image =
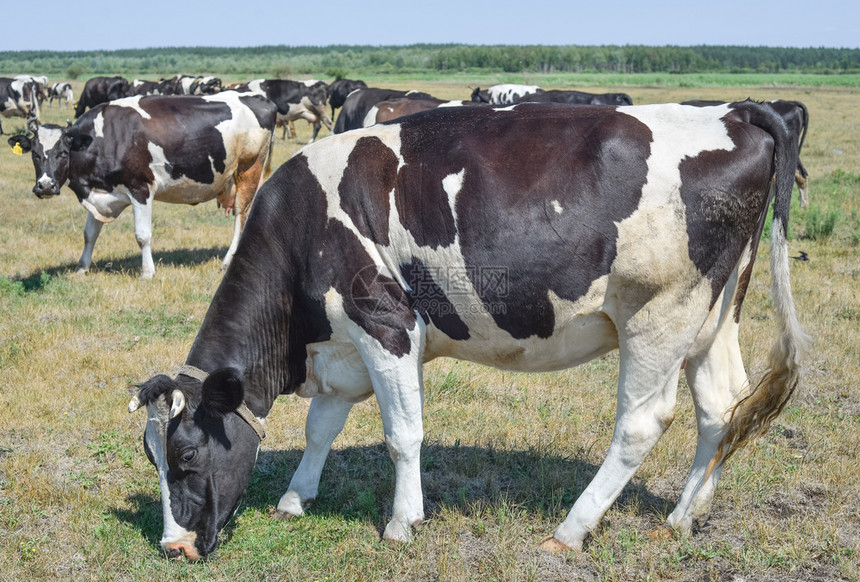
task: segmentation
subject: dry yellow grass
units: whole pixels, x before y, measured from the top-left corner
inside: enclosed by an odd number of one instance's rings
[[[793,282],[800,319],[816,339],[803,384],[770,434],[728,463],[708,526],[690,538],[665,537],[657,529],[678,497],[693,455],[696,425],[688,392],[681,389],[676,420],[582,553],[552,556],[537,551],[537,542],[552,531],[602,461],[613,430],[617,357],[614,353],[570,371],[531,375],[502,372],[464,362],[441,360],[427,364],[426,442],[423,465],[428,521],[411,545],[392,548],[378,542],[379,529],[390,506],[392,472],[381,439],[381,424],[373,401],[356,406],[324,472],[320,505],[305,518],[285,524],[268,520],[267,510],[283,492],[303,446],[303,424],[307,401],[280,398],[269,419],[269,432],[246,503],[213,560],[196,565],[170,563],[159,557],[160,507],[156,477],[141,451],[142,417],[125,413],[130,385],[182,363],[221,276],[219,267],[233,228],[214,206],[155,206],[153,247],[157,271],[154,281],[139,281],[140,253],[133,236],[130,211],[104,229],[96,247],[93,272],[82,277],[71,274],[81,251],[85,213],[67,188],[58,199],[41,201],[32,196],[33,170],[29,158],[16,158],[5,148],[0,151],[0,483],[0,579],[122,579],[451,580],[730,579],[769,580],[857,579],[860,571],[860,470],[855,455],[860,446],[860,309],[858,248],[845,238],[827,241],[792,240],[790,255],[805,250],[812,260],[792,263]],[[799,99],[809,107],[812,125],[804,150],[813,204],[832,203],[849,212],[857,207],[857,187],[847,200],[830,200],[833,170],[860,174],[858,91],[830,89],[692,89],[626,88],[637,104],[698,98]],[[758,377],[774,330],[768,292],[767,249],[762,249],[744,309],[741,342],[750,375]],[[447,83],[408,84],[444,98],[468,98],[468,88]],[[311,128],[299,121],[297,141],[276,141],[276,162],[282,162],[308,139]],[[71,113],[45,108],[43,121],[61,122]],[[8,132],[24,122],[3,120]]]

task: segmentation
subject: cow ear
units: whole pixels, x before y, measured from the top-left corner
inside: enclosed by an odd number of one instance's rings
[[[71,151],[82,151],[86,150],[93,141],[93,137],[89,135],[83,134],[77,134],[69,136],[70,142],[70,147]]]
[[[23,135],[17,135],[9,138],[7,142],[12,149],[18,154],[19,148],[21,154],[27,153],[31,151],[32,147],[32,142],[27,136]]]
[[[200,406],[209,416],[220,417],[228,413],[233,412],[240,406],[244,398],[244,390],[242,381],[239,371],[234,368],[222,368],[209,375],[204,382],[202,388],[202,400]]]

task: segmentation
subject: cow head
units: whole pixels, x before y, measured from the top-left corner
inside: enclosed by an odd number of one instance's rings
[[[41,125],[34,116],[29,116],[27,122],[27,128],[32,133],[32,137],[21,135],[14,136],[7,141],[11,147],[20,147],[23,153],[31,152],[36,175],[36,184],[32,190],[39,199],[59,195],[61,187],[66,183],[69,172],[69,154],[71,150],[85,149],[93,139],[86,136],[72,137],[69,132],[70,126],[64,127],[52,124]]]
[[[224,367],[201,380],[179,375],[176,380],[163,375],[156,376],[143,384],[129,405],[130,413],[144,405],[148,411],[144,437],[144,448],[147,456],[158,472],[161,490],[164,525],[161,547],[171,557],[195,560],[212,553],[217,546],[217,535],[234,514],[249,482],[261,439],[251,425],[236,413],[243,402],[244,394],[242,381],[236,369]]]

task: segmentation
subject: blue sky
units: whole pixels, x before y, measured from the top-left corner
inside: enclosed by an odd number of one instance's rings
[[[694,0],[590,0],[584,3],[573,0],[497,0],[493,2],[436,0],[418,2],[411,0],[320,0],[306,1],[239,0],[169,1],[41,0],[31,9],[23,9],[15,16],[5,10],[6,32],[0,36],[0,50],[104,50],[174,46],[229,46],[358,44],[363,45],[402,45],[415,43],[536,44],[750,45],[860,48],[860,0],[730,0],[702,2]],[[12,33],[17,19],[22,33]]]

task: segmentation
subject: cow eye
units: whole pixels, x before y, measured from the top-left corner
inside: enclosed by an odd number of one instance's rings
[[[181,462],[185,464],[189,463],[195,458],[197,451],[193,449],[188,449],[183,452],[180,458]]]

